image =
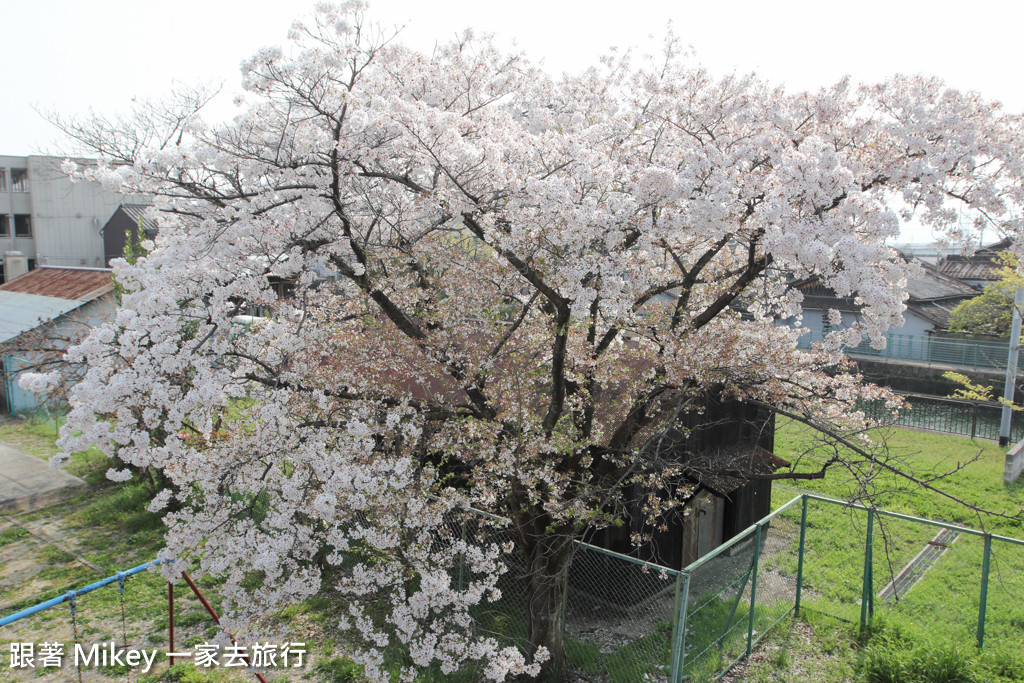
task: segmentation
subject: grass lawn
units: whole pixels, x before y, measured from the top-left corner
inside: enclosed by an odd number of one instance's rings
[[[908,683],[931,681],[1024,681],[1024,548],[994,543],[988,597],[985,651],[975,649],[983,542],[963,534],[898,604],[876,600],[870,640],[862,643],[858,632],[866,534],[865,513],[814,502],[809,507],[804,577],[804,617],[798,622],[783,621],[754,656],[726,680],[806,680]],[[89,491],[60,505],[17,517],[17,525],[0,518],[0,613],[5,615],[153,558],[163,543],[161,518],[145,509],[154,492],[146,480],[113,485],[102,477],[107,464],[101,453],[76,454],[70,469],[93,484]],[[1007,515],[1016,514],[1024,504],[1024,484],[1002,485],[1003,451],[990,443],[894,428],[885,434],[891,456],[917,477],[929,477],[978,457],[939,487],[958,498]],[[129,646],[167,648],[166,583],[158,574],[147,572],[128,580],[124,595],[125,621],[116,584],[78,599],[77,628],[81,642],[128,641]],[[302,671],[303,681],[361,681],[358,669],[340,654],[347,650],[332,624],[341,605],[328,596],[284,610],[277,618],[308,639],[314,665]],[[980,515],[947,498],[885,475],[871,492],[877,507],[984,529],[993,533],[1024,539],[1021,521]],[[928,543],[937,528],[884,518],[873,538],[875,593]],[[800,509],[796,507],[771,523],[773,550],[760,569],[777,577],[780,606],[795,582]],[[0,652],[13,640],[74,642],[69,610],[61,606],[0,630]],[[218,631],[181,581],[176,588],[178,648],[211,639]],[[0,439],[45,459],[54,454],[54,422],[0,424]],[[203,672],[186,665],[140,678],[142,682],[250,680],[224,670]],[[813,443],[810,435],[794,423],[779,423],[775,453],[793,462]],[[840,471],[825,479],[799,482],[802,489],[845,500],[863,495]],[[730,592],[702,612],[705,622],[739,623],[736,633],[746,630],[744,608],[732,616]],[[579,670],[604,681],[610,670],[589,670],[597,658],[590,644],[570,639],[570,654]],[[671,630],[669,623],[663,631],[631,644],[632,649],[664,649]],[[762,631],[783,611],[759,599],[755,626]],[[687,641],[696,652],[706,647],[700,636],[717,631],[694,622]],[[773,503],[780,506],[800,491],[781,483],[774,488]],[[92,670],[93,680],[123,680],[124,672]],[[207,579],[199,583],[217,606],[217,582]],[[22,680],[0,665],[0,682]],[[67,669],[36,677],[42,680],[60,680]],[[63,545],[49,543],[29,531],[60,539]],[[101,573],[76,559],[77,555],[102,568]],[[422,680],[439,681],[446,677],[426,675]]]
[[[892,463],[922,479],[930,478],[974,460],[947,479],[935,482],[936,487],[964,501],[994,512],[1018,516],[1024,508],[1024,478],[1011,485],[1003,484],[1005,451],[992,442],[907,429],[894,428],[872,432],[872,437],[887,444]],[[1024,521],[981,515],[948,498],[924,489],[910,481],[882,472],[875,480],[872,492],[876,507],[897,512],[969,526],[1008,536],[1024,538]],[[803,452],[814,445],[813,436],[808,427],[789,421],[780,421],[775,436],[775,453],[792,462]],[[862,493],[849,473],[834,468],[825,479],[798,482],[801,488],[844,500],[855,498]],[[787,500],[792,489],[780,484],[776,497]]]
[[[883,601],[876,595],[887,582],[928,545],[939,529],[928,525],[879,516],[873,532],[874,617],[870,626],[871,639],[861,648],[858,630],[865,565],[867,515],[862,511],[811,501],[808,506],[804,583],[805,620],[791,632],[784,629],[771,638],[763,653],[742,668],[744,680],[929,681],[1024,681],[1024,546],[992,541],[985,624],[985,648],[980,654],[976,647],[981,589],[984,539],[962,533],[899,601]],[[967,503],[1008,516],[1019,515],[1024,503],[1024,484],[1003,484],[1004,451],[992,443],[904,429],[892,429],[872,435],[887,444],[891,463],[924,480],[965,465],[947,479],[935,482],[936,487]],[[822,480],[799,481],[800,488],[841,500],[864,499],[866,493],[877,508],[953,523],[1013,538],[1024,538],[1024,525],[1020,520],[978,513],[947,497],[890,474],[882,474],[867,492],[847,472],[835,471]],[[804,426],[786,421],[777,425],[775,453],[793,462],[815,442]],[[774,567],[785,575],[796,576],[799,520],[787,514],[773,522],[773,531],[792,535],[789,552],[775,558]],[[798,494],[800,489],[781,483],[774,486],[773,505],[777,507]]]
[[[113,484],[104,477],[109,462],[98,450],[74,455],[68,469],[91,484],[89,489],[55,506],[29,513],[0,515],[0,616],[5,616],[154,559],[164,542],[161,516],[146,509],[155,491],[147,480]],[[85,646],[112,641],[135,648],[166,650],[168,646],[167,581],[151,570],[126,579],[123,601],[116,582],[77,598],[74,623],[67,602],[0,629],[0,683],[25,680],[57,681],[78,680],[73,667],[58,668],[14,670],[7,667],[6,656],[10,642],[63,642],[67,654],[77,641]],[[176,584],[176,649],[182,650],[198,642],[210,642],[219,630],[183,581]],[[36,422],[6,420],[0,426],[0,440],[46,460],[56,453],[54,421]],[[168,671],[164,663],[158,672],[136,678],[142,682],[171,681],[206,682],[255,680],[243,669],[201,671],[186,663]],[[90,668],[83,671],[87,681],[123,681],[127,672],[114,669]],[[327,681],[358,680],[344,677],[345,667],[336,662],[324,675],[305,679]],[[199,584],[216,609],[221,604],[214,581],[200,580]],[[328,652],[317,652],[327,664],[331,659]],[[293,679],[269,676],[270,681]],[[302,669],[303,677],[314,669]]]
[[[48,417],[29,420],[5,417],[0,422],[0,441],[47,461],[59,452],[56,443],[57,433],[64,420],[59,417]],[[74,454],[66,469],[68,473],[84,479],[94,485],[106,483],[104,475],[107,465],[107,458],[97,449],[91,448],[87,451]]]

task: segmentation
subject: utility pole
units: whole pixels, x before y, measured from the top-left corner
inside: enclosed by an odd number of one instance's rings
[[[1006,402],[1002,408],[999,443],[1002,448],[1010,444],[1010,430],[1012,409],[1010,405],[1013,401],[1015,396],[1015,383],[1017,371],[1019,349],[1021,333],[1021,310],[1024,305],[1024,288],[1018,288],[1015,293],[1006,374],[1004,389],[1004,398]]]

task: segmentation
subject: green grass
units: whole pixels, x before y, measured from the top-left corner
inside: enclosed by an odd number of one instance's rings
[[[912,683],[1007,680],[1024,675],[1014,650],[1024,639],[1024,547],[993,540],[985,626],[985,649],[979,653],[976,647],[984,544],[980,537],[962,534],[897,604],[875,598],[871,637],[863,648],[857,647],[863,582],[867,515],[862,511],[813,501],[809,502],[803,587],[805,614],[840,620],[825,631],[846,630],[857,661],[847,661],[859,681]],[[886,441],[891,464],[923,480],[959,467],[959,471],[933,484],[949,497],[888,473],[881,475],[869,490],[873,504],[882,509],[962,525],[1014,538],[1024,538],[1024,523],[1014,517],[1024,506],[1024,483],[1003,484],[1004,451],[991,443],[903,429],[872,433],[873,438]],[[917,554],[940,530],[934,526],[878,515],[873,537],[873,594],[877,592]],[[813,445],[813,436],[800,425],[782,420],[776,434],[775,453],[794,462]],[[849,475],[839,471],[821,480],[799,481],[799,488],[842,500],[857,499],[862,492]],[[796,514],[774,519],[772,529],[788,532],[792,539],[789,551],[772,558],[773,569],[794,578],[797,564],[799,508]],[[794,497],[800,490],[785,484],[774,486],[773,505],[777,507]],[[988,515],[969,509],[954,498],[1006,516]]]
[[[936,640],[922,639],[913,624],[895,619],[878,618],[871,625],[871,638],[866,645],[861,643],[857,628],[839,620],[809,611],[802,618],[774,631],[736,679],[754,682],[778,681],[795,683],[810,680],[834,683],[1018,683],[1024,679],[1024,656],[1017,642],[979,652],[974,648]]]
[[[982,544],[962,536],[895,608],[876,600],[871,639],[863,647],[857,633],[864,546],[864,513],[817,503],[809,509],[804,591],[805,616],[815,633],[814,653],[795,642],[772,651],[747,680],[803,680],[798,674],[775,676],[775,672],[799,671],[806,662],[820,656],[849,675],[847,680],[906,680],[912,683],[970,680],[1017,681],[1024,664],[1011,644],[1024,641],[1024,551],[994,545],[986,649],[979,654],[974,647]],[[148,480],[111,484],[102,477],[108,462],[99,454],[76,455],[82,474],[95,484],[91,491],[57,508],[27,516],[35,520],[58,519],[77,540],[74,550],[112,573],[152,558],[163,544],[161,517],[145,510],[154,491]],[[1002,485],[1003,452],[992,444],[907,430],[893,430],[886,436],[897,461],[917,476],[929,476],[980,456],[941,486],[953,495],[1011,515],[1024,505],[1024,485]],[[729,622],[736,586],[729,594],[694,603],[686,637],[692,664],[686,671],[699,677],[719,669],[744,651],[749,613],[742,600]],[[672,625],[666,622],[649,634],[605,653],[594,643],[567,638],[567,655],[572,669],[613,681],[630,681],[668,661]],[[1020,521],[979,516],[950,500],[889,477],[881,480],[874,503],[886,509],[973,526],[983,522],[989,531],[1024,538]],[[141,643],[151,642],[166,629],[166,584],[157,574],[147,572],[130,579],[123,598],[129,618],[129,638]],[[885,582],[889,563],[898,571],[938,531],[931,527],[891,520],[884,524],[887,539],[875,531],[875,591]],[[46,569],[37,576],[51,587],[24,600],[23,607],[99,578],[68,553],[46,546],[32,550]],[[115,585],[80,598],[81,631],[122,638],[120,620],[103,622],[95,614],[119,614],[121,597]],[[321,650],[308,676],[318,681],[362,681],[360,669],[338,653],[337,633],[312,646]],[[45,458],[54,452],[52,422],[0,426],[0,437]],[[330,633],[343,604],[330,597],[320,597],[281,612],[281,620],[306,622]],[[210,621],[189,594],[182,589],[177,621],[179,643],[207,641]],[[780,422],[775,453],[791,461],[810,444],[810,436],[791,423]],[[800,483],[800,487],[842,500],[857,491],[841,476]],[[762,568],[792,577],[797,573],[795,540],[789,551],[766,556]],[[515,641],[525,634],[524,622],[493,612],[485,626]],[[797,538],[799,506],[772,521],[769,533]],[[146,680],[213,681],[218,677],[188,669],[187,665]],[[755,606],[755,629],[760,635],[782,612],[775,605]],[[24,531],[15,526],[0,532],[0,546],[32,542]],[[473,680],[473,670],[446,677],[438,671],[425,672],[419,681]],[[797,494],[796,489],[780,484],[772,495],[776,506]],[[42,625],[60,623],[67,614],[55,609],[40,616]],[[217,580],[203,576],[199,583],[216,603]],[[392,661],[399,665],[405,658],[396,649]],[[966,662],[975,679],[962,678]],[[714,643],[723,632],[727,633],[720,650]]]
[[[907,429],[874,430],[869,436],[887,445],[891,464],[921,479],[930,478],[970,462],[950,477],[933,483],[936,488],[960,500],[1000,514],[1019,516],[1024,508],[1024,479],[1009,485],[1003,483],[1005,451],[992,442]],[[1024,520],[982,515],[949,498],[888,472],[883,472],[875,478],[872,490],[876,506],[887,510],[969,526],[1015,537],[1024,537]],[[775,437],[775,453],[786,460],[797,461],[802,453],[814,445],[814,437],[809,428],[787,420],[780,420]],[[844,500],[858,496],[858,485],[848,473],[834,468],[824,479],[798,481],[801,488]]]
[[[41,414],[25,419],[16,419],[0,424],[0,440],[44,460],[48,460],[59,452],[56,444],[59,428],[65,423],[62,416],[49,416]],[[103,483],[105,470],[109,467],[110,461],[102,452],[95,448],[73,454],[65,469],[68,473],[81,478],[94,485]]]
[[[0,547],[10,544],[29,536],[28,532],[22,528],[17,526],[12,526],[0,532]]]

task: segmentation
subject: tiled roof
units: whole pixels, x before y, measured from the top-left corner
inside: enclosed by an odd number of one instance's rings
[[[978,291],[957,279],[943,274],[936,267],[926,263],[918,262],[922,269],[921,274],[907,281],[908,303],[942,300],[954,300],[976,296]],[[831,289],[820,282],[820,277],[811,277],[791,283],[804,294],[804,308],[836,308],[840,310],[858,310],[851,297],[843,298],[837,297]]]
[[[23,293],[83,302],[92,301],[113,289],[113,280],[109,269],[96,269],[41,266],[0,286],[0,291]]]
[[[989,261],[985,262],[946,259],[938,265],[940,270],[944,275],[962,280],[972,280],[995,281],[999,279],[1001,265]]]
[[[907,287],[910,301],[927,301],[963,297],[972,297],[977,295],[977,290],[958,280],[942,273],[935,267],[926,263],[920,263],[923,271],[922,275],[908,280]]]
[[[951,311],[958,304],[965,299],[952,301],[945,301],[940,304],[933,302],[908,302],[907,307],[908,313],[913,313],[931,322],[938,328],[947,329],[950,323]]]

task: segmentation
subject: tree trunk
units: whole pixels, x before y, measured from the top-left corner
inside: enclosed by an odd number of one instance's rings
[[[537,680],[552,683],[565,680],[567,669],[564,639],[565,597],[567,577],[572,541],[569,535],[552,534],[533,538],[526,548],[526,559],[529,569],[529,582],[527,588],[527,637],[531,656],[540,646],[546,647],[551,657],[543,664],[541,673]]]

